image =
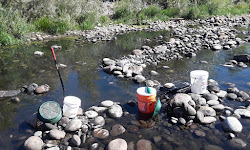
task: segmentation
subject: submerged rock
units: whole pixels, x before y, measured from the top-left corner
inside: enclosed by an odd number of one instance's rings
[[[109,131],[105,129],[98,128],[93,131],[93,136],[99,139],[104,139],[108,137],[109,135]]]
[[[117,136],[123,134],[126,130],[122,125],[118,124],[117,124],[113,126],[111,132],[110,130],[110,135],[113,136]]]
[[[116,139],[115,139],[109,142],[108,147],[107,145],[107,150],[127,150],[128,146],[126,141],[124,139],[118,138]]]
[[[48,92],[50,90],[50,86],[46,84],[45,85],[41,85],[36,88],[35,91],[36,94],[40,94]]]
[[[42,139],[36,136],[32,136],[28,138],[24,143],[24,148],[28,150],[41,150],[44,144]]]
[[[152,145],[151,141],[143,139],[142,139],[138,141],[136,145],[137,146],[137,150],[152,150]]]

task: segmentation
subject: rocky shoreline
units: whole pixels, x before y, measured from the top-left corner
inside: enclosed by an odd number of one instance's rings
[[[129,78],[134,80],[138,83],[142,83],[146,81],[146,78],[142,75],[143,71],[146,66],[151,65],[157,66],[157,64],[163,61],[168,61],[174,59],[182,59],[183,57],[187,57],[191,58],[196,56],[196,52],[202,49],[211,49],[214,51],[223,50],[227,50],[235,48],[244,43],[250,41],[250,37],[247,32],[243,31],[236,30],[235,27],[249,28],[249,23],[250,19],[248,14],[248,16],[238,18],[216,17],[209,18],[205,20],[197,20],[191,21],[181,20],[177,22],[161,22],[155,26],[151,28],[155,30],[160,29],[170,30],[172,37],[170,38],[161,36],[157,37],[157,40],[162,43],[161,45],[150,47],[146,45],[142,46],[141,49],[136,49],[132,51],[132,54],[114,60],[110,58],[103,58],[103,62],[102,67],[105,72],[116,76],[119,78]],[[237,64],[242,67],[247,67],[247,64],[244,63],[250,63],[250,57],[248,53],[244,55],[235,56],[235,60],[231,60],[223,66],[227,67],[231,67]],[[151,74],[153,76],[159,74],[152,69]],[[238,37],[238,35],[244,35],[243,39]],[[189,28],[190,25],[194,26],[198,25],[200,26]],[[154,85],[158,86],[158,83],[154,83],[150,82]],[[88,41],[92,38],[87,38]]]

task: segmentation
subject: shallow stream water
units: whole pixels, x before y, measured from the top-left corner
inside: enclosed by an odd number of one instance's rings
[[[116,41],[91,43],[75,42],[74,38],[66,38],[42,43],[38,43],[3,49],[0,50],[0,90],[8,90],[19,89],[24,85],[28,85],[32,83],[43,84],[47,84],[52,88],[47,94],[39,95],[34,95],[20,94],[17,96],[21,99],[21,103],[11,103],[9,99],[0,100],[0,149],[22,149],[22,145],[25,140],[35,132],[25,122],[26,119],[38,110],[39,106],[44,102],[50,100],[57,101],[62,107],[63,101],[62,90],[50,49],[51,45],[62,45],[62,50],[56,50],[57,62],[68,66],[60,69],[66,91],[66,95],[71,95],[79,97],[82,101],[81,107],[85,110],[94,105],[99,105],[101,101],[109,99],[116,102],[120,102],[123,106],[130,114],[118,120],[113,120],[107,121],[105,127],[109,129],[115,124],[119,123],[126,127],[137,120],[137,107],[130,107],[125,103],[129,100],[137,100],[136,95],[136,89],[141,86],[128,79],[119,79],[103,72],[100,66],[104,57],[115,59],[131,53],[133,49],[140,49],[142,45],[156,46],[160,44],[155,37],[162,35],[168,38],[169,32],[137,32],[118,36]],[[246,83],[250,81],[250,67],[246,68],[235,67],[231,68],[224,67],[220,65],[231,59],[236,54],[250,53],[250,44],[247,43],[233,50],[221,51],[202,50],[198,52],[196,57],[191,59],[185,58],[181,60],[173,60],[161,63],[157,66],[150,66],[146,68],[143,74],[149,78],[157,80],[162,84],[178,80],[185,81],[189,81],[189,74],[191,70],[201,69],[209,72],[209,77],[215,80],[219,83],[222,90],[226,90],[228,82],[234,83],[239,90],[250,91],[250,86]],[[135,133],[127,132],[118,137],[124,138],[128,142],[134,141],[135,143],[142,138],[152,140],[154,149],[164,149],[167,147],[171,147],[175,149],[202,149],[208,144],[216,145],[224,149],[236,149],[228,144],[229,140],[228,135],[223,132],[220,120],[211,125],[196,125],[195,129],[199,129],[205,132],[206,136],[201,138],[194,135],[193,130],[181,130],[178,125],[172,125],[167,122],[165,113],[161,112],[161,118],[152,129],[140,129]],[[243,131],[237,136],[248,144],[244,149],[250,149],[250,119],[240,119],[243,126]],[[244,103],[228,101],[224,102],[229,106],[236,108],[237,106],[244,105]],[[44,57],[38,58],[32,54],[36,51],[41,51],[45,53]],[[161,136],[163,140],[159,143],[154,143],[153,136]],[[148,73],[152,70],[159,72],[159,76],[150,77]],[[98,141],[103,148],[110,139]],[[169,66],[171,69],[161,69],[165,65]],[[153,40],[150,42],[145,42],[147,38]],[[201,63],[201,61],[207,61],[207,64]]]

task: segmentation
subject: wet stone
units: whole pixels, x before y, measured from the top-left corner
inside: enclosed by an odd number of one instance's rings
[[[218,86],[208,86],[207,88],[210,92],[213,91],[217,93],[221,90],[220,89]]]
[[[59,120],[58,125],[65,127],[66,125],[70,120],[68,117],[62,117],[60,121]]]
[[[173,148],[169,143],[165,142],[161,144],[161,148],[165,150],[173,150]]]
[[[66,134],[64,131],[56,130],[58,129],[52,129],[54,130],[50,130],[49,136],[53,139],[58,140],[64,138]]]
[[[217,93],[216,94],[217,96],[221,98],[222,98],[226,97],[227,93],[226,91],[221,90]]]
[[[93,106],[89,108],[95,111],[99,114],[100,114],[106,111],[107,109],[107,107],[101,107]]]
[[[246,109],[236,109],[234,112],[234,113],[239,115],[243,117],[250,118],[250,110]]]
[[[107,150],[119,150],[117,149],[122,150],[127,150],[128,148],[127,142],[123,139],[119,138],[115,139],[109,142],[108,147],[107,145]]]
[[[24,148],[30,150],[41,150],[44,144],[42,139],[36,136],[32,136],[28,138],[24,143]]]
[[[105,129],[98,128],[93,131],[93,136],[99,139],[104,139],[108,137],[109,135],[109,131]]]
[[[128,131],[132,133],[138,132],[139,128],[137,126],[133,125],[129,125],[127,128]]]
[[[212,106],[211,106],[214,110],[219,111],[221,111],[225,109],[224,105],[220,104]]]
[[[222,148],[216,145],[214,145],[208,144],[210,145],[205,145],[204,150],[224,150]]]
[[[155,143],[157,143],[161,141],[162,139],[162,137],[160,136],[154,136],[153,139]]]
[[[115,105],[111,106],[108,110],[108,115],[113,118],[120,118],[123,114],[122,107],[119,105]]]
[[[94,120],[94,124],[97,125],[103,126],[105,124],[105,120],[104,117],[100,116],[96,117]]]
[[[89,110],[91,111],[86,111],[85,114],[88,118],[94,118],[98,116],[98,113],[95,111]]]
[[[78,119],[74,119],[69,122],[67,124],[65,128],[66,133],[67,132],[71,132],[76,131],[81,128],[82,124],[81,120]]]
[[[128,145],[128,149],[126,150],[134,150],[135,148],[134,149],[135,145],[134,142],[129,142]]]
[[[71,139],[70,138],[70,143],[72,146],[76,146],[76,147],[80,146],[81,142],[81,140],[79,136],[77,135],[73,135]]]
[[[152,150],[152,146],[151,141],[143,139],[142,139],[138,141],[136,145],[137,146],[137,150]]]
[[[186,120],[185,119],[181,117],[181,118],[178,119],[178,122],[183,125],[187,124],[186,123]]]
[[[227,131],[234,132],[238,133],[241,132],[243,127],[242,126],[242,125],[238,119],[234,117],[226,117],[225,122],[224,120],[223,128]]]
[[[46,129],[50,130],[54,129],[58,129],[58,127],[50,123],[46,123],[44,124],[46,128]]]
[[[122,125],[118,124],[113,126],[111,132],[110,130],[110,135],[113,136],[117,136],[123,134],[126,130]]]
[[[219,103],[219,101],[215,100],[210,100],[206,102],[208,103],[207,104],[211,106],[216,105],[220,104]]]
[[[232,148],[237,148],[241,149],[245,147],[246,147],[247,144],[241,139],[237,138],[233,138],[235,139],[231,139],[229,142],[230,146],[234,147]]]
[[[237,96],[236,94],[232,93],[228,93],[227,96],[228,99],[231,100],[236,100]]]
[[[194,132],[196,136],[201,137],[205,137],[206,135],[204,131],[200,130],[195,130]]]
[[[110,100],[106,100],[101,102],[101,106],[107,107],[111,107],[113,104],[114,106],[114,102]]]
[[[218,96],[217,96],[213,94],[204,94],[203,96],[207,101],[214,100],[218,100]]]
[[[41,139],[42,135],[42,131],[36,131],[34,134],[34,136],[40,137]]]
[[[45,85],[38,86],[35,90],[36,95],[37,94],[40,94],[48,92],[50,89],[49,85],[45,84]]]

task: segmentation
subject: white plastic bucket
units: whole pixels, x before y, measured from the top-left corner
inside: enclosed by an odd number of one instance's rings
[[[201,70],[195,70],[190,72],[191,84],[191,91],[192,93],[201,94],[205,93],[207,90],[207,85],[209,73],[207,71]]]
[[[81,104],[81,100],[77,97],[73,96],[67,96],[64,98],[63,111],[63,116],[67,117],[72,118],[76,116],[78,112],[78,110]]]

